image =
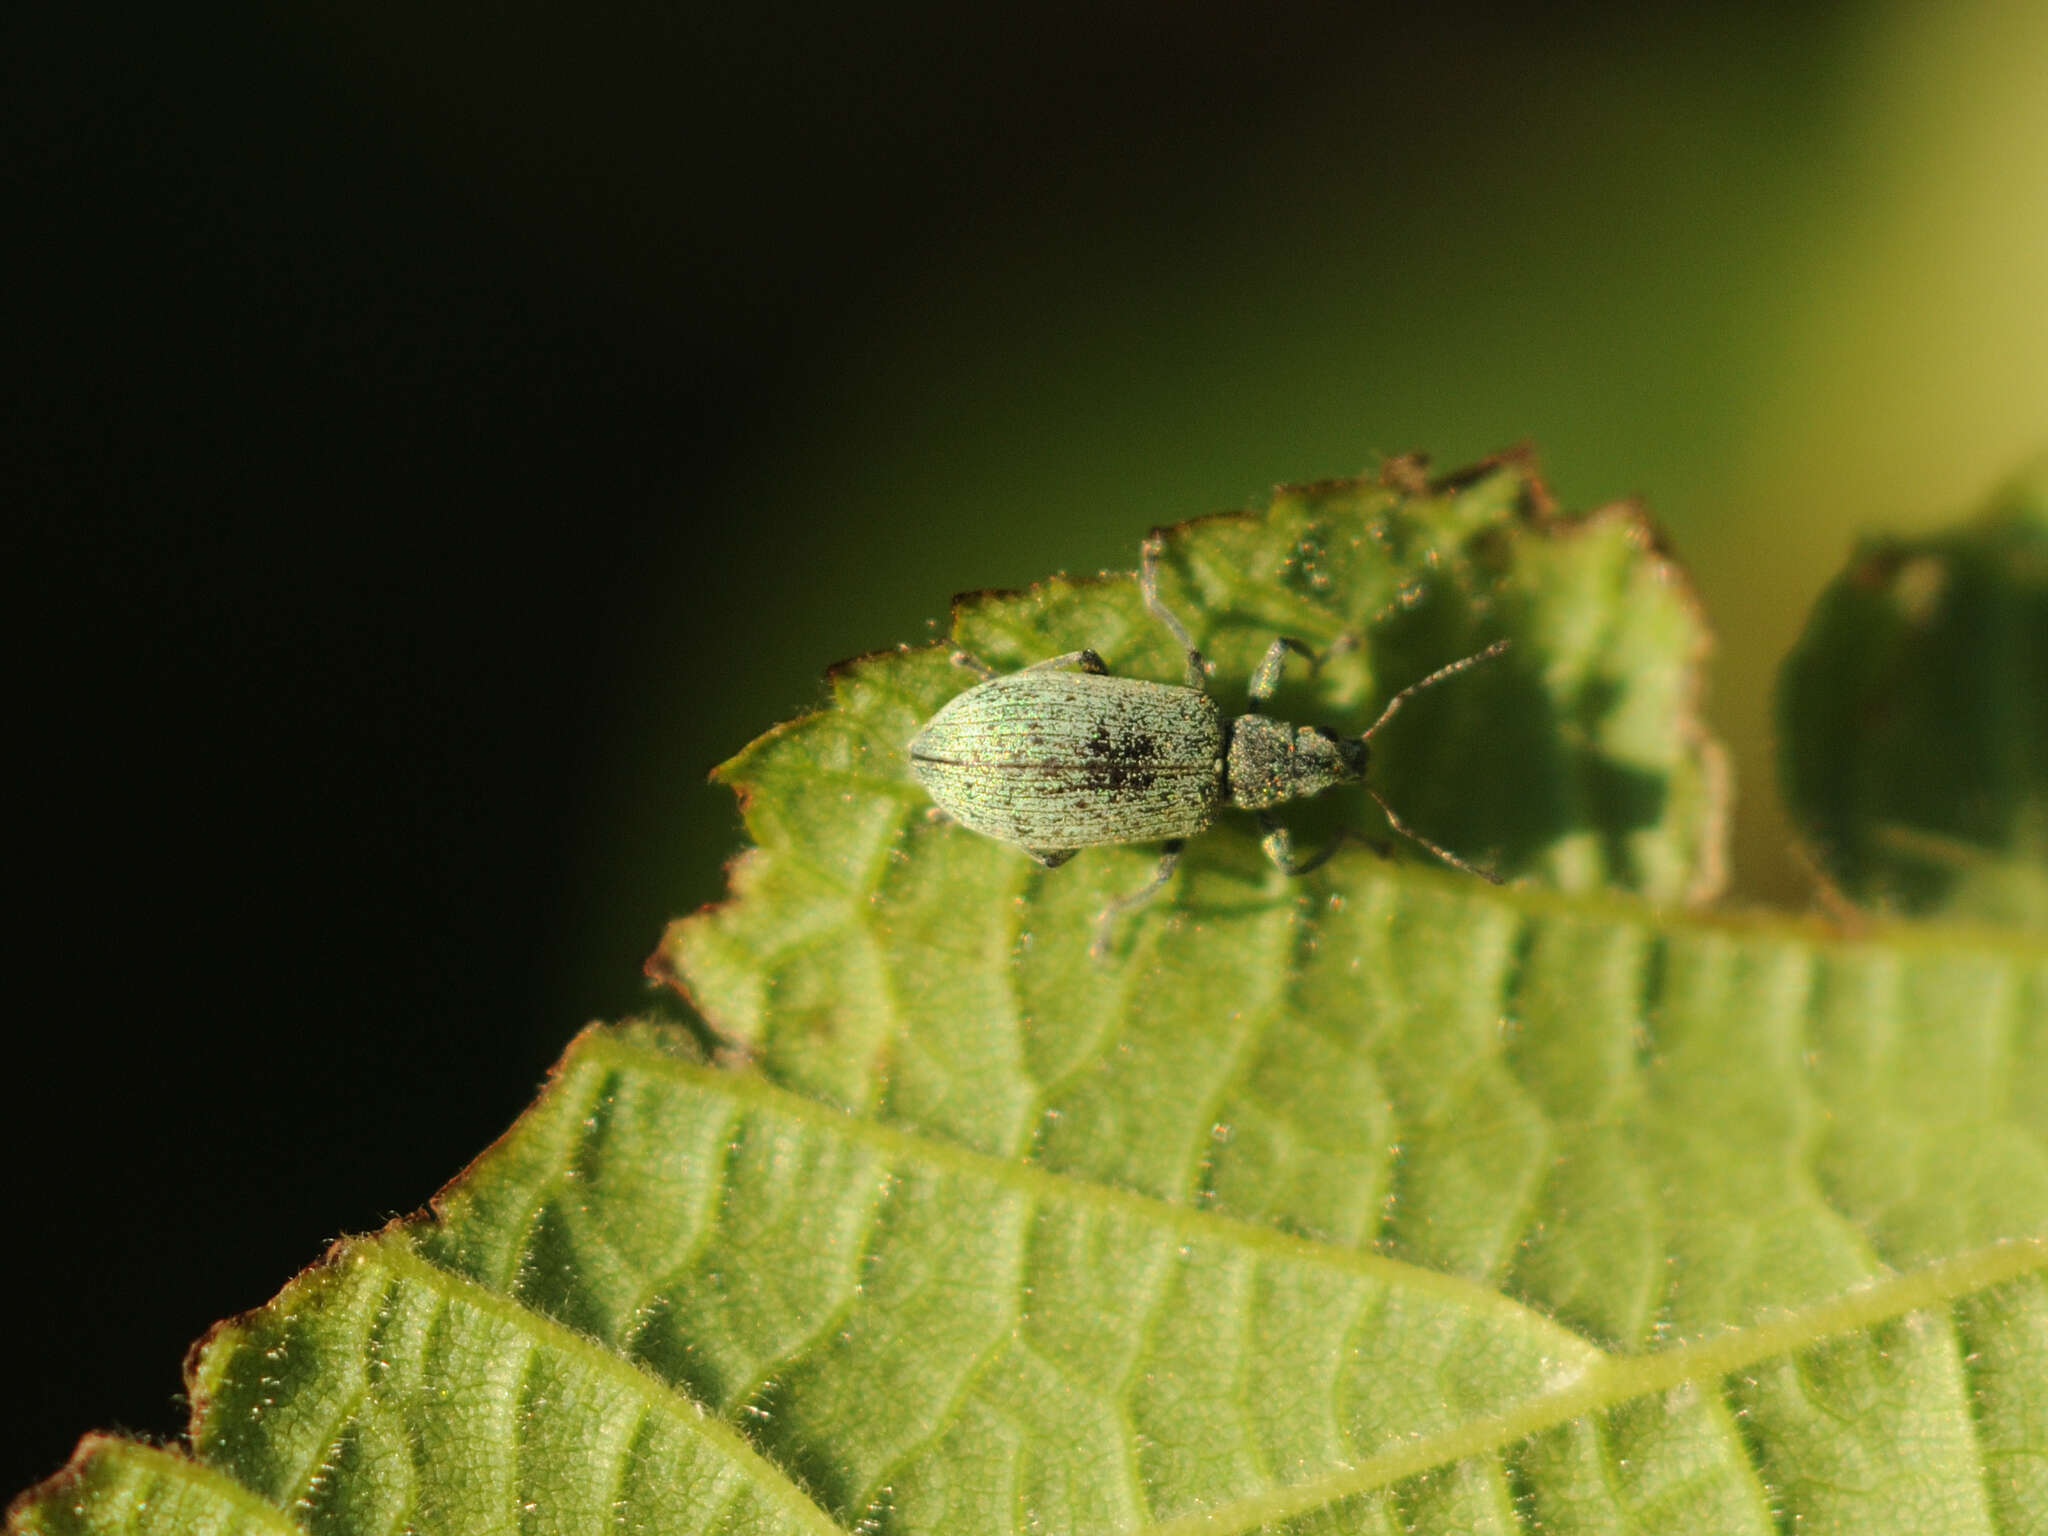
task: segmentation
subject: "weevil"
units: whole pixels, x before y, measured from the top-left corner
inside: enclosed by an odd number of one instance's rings
[[[1092,648],[1067,652],[1003,676],[964,651],[951,659],[982,679],[934,714],[908,746],[912,773],[941,811],[970,830],[1016,846],[1045,867],[1058,867],[1085,846],[1159,842],[1162,856],[1149,882],[1099,913],[1092,951],[1106,955],[1115,919],[1151,900],[1170,879],[1187,840],[1207,828],[1224,805],[1255,813],[1267,858],[1288,875],[1303,875],[1325,863],[1354,832],[1343,830],[1316,853],[1300,858],[1272,808],[1339,784],[1360,783],[1380,806],[1392,828],[1450,865],[1498,884],[1501,877],[1466,861],[1407,825],[1366,780],[1370,739],[1416,694],[1506,650],[1504,638],[1397,691],[1363,734],[1351,738],[1327,727],[1294,725],[1260,713],[1277,691],[1290,654],[1318,668],[1324,657],[1296,638],[1275,638],[1251,678],[1247,713],[1226,718],[1206,689],[1208,666],[1186,627],[1161,599],[1157,567],[1163,544],[1156,534],[1143,545],[1139,579],[1144,606],[1169,631],[1184,657],[1185,683],[1176,685],[1116,676]]]

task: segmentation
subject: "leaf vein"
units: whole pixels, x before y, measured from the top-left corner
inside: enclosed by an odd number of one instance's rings
[[[528,1350],[544,1345],[579,1362],[593,1374],[611,1379],[685,1427],[690,1434],[709,1443],[721,1461],[748,1475],[767,1502],[783,1510],[797,1527],[819,1536],[845,1536],[844,1531],[781,1468],[760,1453],[740,1432],[652,1372],[586,1336],[423,1256],[402,1237],[356,1241],[344,1249],[340,1260],[373,1263],[432,1290],[441,1310],[459,1302],[506,1322],[521,1332]]]
[[[1200,1208],[1215,1208],[1216,1202],[1211,1176],[1214,1164],[1211,1147],[1229,1104],[1238,1095],[1250,1095],[1245,1075],[1258,1056],[1273,1025],[1288,1012],[1289,984],[1283,981],[1241,1030],[1208,1100],[1192,1120],[1192,1143],[1183,1158],[1184,1173],[1177,1182],[1185,1189],[1187,1202]],[[1271,972],[1291,980],[1301,974],[1300,956],[1314,936],[1313,922],[1296,920],[1282,929],[1280,947],[1289,952],[1286,963]]]
[[[1991,1485],[1991,1463],[1984,1420],[1984,1395],[1979,1389],[1978,1352],[1972,1347],[1971,1330],[1961,1313],[1960,1300],[1952,1303],[1945,1317],[1950,1343],[1956,1354],[1961,1386],[1962,1413],[1971,1448],[1971,1461],[1976,1473],[1979,1503],[1985,1513],[1987,1530],[2002,1530],[2004,1524],[1999,1517],[1999,1502]]]
[[[873,1508],[894,1485],[896,1478],[917,1456],[952,1432],[961,1417],[964,1406],[976,1392],[984,1379],[1011,1346],[1018,1321],[1017,1290],[1013,1284],[1003,1290],[1009,1306],[1007,1321],[991,1326],[988,1338],[959,1374],[959,1379],[944,1408],[933,1416],[930,1431],[902,1447],[882,1466],[851,1507],[858,1509]],[[1023,1212],[1023,1221],[1028,1224],[1031,1212]]]
[[[1556,1170],[1557,1129],[1539,1094],[1519,1069],[1517,1054],[1505,1049],[1497,1055],[1509,1080],[1527,1105],[1541,1131],[1541,1144],[1531,1153],[1532,1176],[1525,1181],[1513,1208],[1501,1223],[1501,1246],[1489,1263],[1487,1273],[1502,1282],[1511,1274],[1516,1253],[1530,1238]],[[1522,993],[1536,929],[1535,919],[1525,911],[1514,914],[1517,927],[1511,942],[1505,948],[1508,957],[1498,979],[1498,1016],[1506,1026],[1519,1020]]]
[[[767,1391],[777,1376],[798,1366],[811,1351],[838,1334],[862,1301],[860,1276],[868,1271],[873,1254],[873,1243],[884,1226],[884,1217],[897,1184],[893,1171],[887,1176],[883,1196],[866,1206],[852,1262],[847,1268],[852,1281],[837,1302],[820,1316],[812,1328],[788,1342],[778,1353],[760,1362],[742,1390],[731,1393],[728,1420]]]
[[[669,1268],[635,1290],[627,1327],[621,1330],[619,1349],[632,1357],[640,1334],[654,1319],[655,1301],[675,1291],[707,1254],[721,1233],[723,1206],[733,1187],[730,1172],[744,1115],[742,1107],[728,1104],[718,1135],[711,1139],[716,1148],[716,1163],[707,1168],[700,1185],[711,1193],[695,1211],[697,1229],[688,1247]]]

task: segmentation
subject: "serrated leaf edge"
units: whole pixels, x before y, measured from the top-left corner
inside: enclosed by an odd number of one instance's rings
[[[286,1291],[310,1286],[351,1267],[368,1266],[430,1290],[445,1300],[502,1320],[534,1344],[583,1361],[588,1369],[613,1380],[705,1442],[738,1475],[748,1480],[762,1497],[784,1511],[798,1528],[826,1536],[844,1536],[844,1531],[787,1472],[762,1455],[736,1428],[708,1412],[693,1398],[616,1351],[500,1293],[436,1264],[413,1248],[413,1224],[401,1222],[375,1236],[341,1241],[321,1265],[300,1275]],[[201,1427],[207,1409],[203,1360],[191,1383],[194,1429]],[[206,1353],[233,1341],[240,1319],[224,1324],[208,1337]]]
[[[303,1536],[303,1528],[281,1509],[230,1476],[176,1448],[161,1447],[97,1431],[83,1436],[69,1461],[59,1471],[20,1494],[6,1512],[6,1530],[34,1534],[44,1526],[33,1522],[39,1507],[75,1498],[74,1489],[102,1466],[156,1463],[160,1474],[188,1486],[201,1485],[249,1521],[282,1536]]]

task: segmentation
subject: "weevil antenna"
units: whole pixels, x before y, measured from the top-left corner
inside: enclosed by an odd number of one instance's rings
[[[1368,740],[1393,717],[1402,705],[1415,694],[1502,653],[1509,648],[1511,641],[1504,637],[1478,652],[1444,666],[1406,687],[1391,698],[1376,721],[1362,735],[1361,740]],[[1425,840],[1416,836],[1415,840],[1435,848]],[[1442,854],[1455,865],[1462,862]]]
[[[1402,820],[1373,785],[1365,784],[1366,790],[1381,808],[1391,826],[1399,833],[1428,850],[1445,863],[1496,885],[1505,885],[1502,876],[1473,864],[1415,830]]]

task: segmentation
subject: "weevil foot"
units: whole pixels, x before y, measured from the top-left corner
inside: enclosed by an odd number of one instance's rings
[[[1290,833],[1271,816],[1263,813],[1258,818],[1263,834],[1261,846],[1269,860],[1285,874],[1291,877],[1304,875],[1327,863],[1347,842],[1356,841],[1374,847],[1385,857],[1392,849],[1379,847],[1364,835],[1348,827],[1340,828],[1327,844],[1312,855],[1300,858],[1293,852]]]
[[[989,681],[997,675],[994,668],[979,658],[963,650],[954,650],[949,658],[952,665],[973,673],[983,682]]]
[[[1038,849],[1026,847],[1022,850],[1036,862],[1047,869],[1057,868],[1075,856],[1077,849]]]
[[[1098,676],[1110,675],[1110,669],[1102,657],[1091,648],[1084,648],[1035,662],[1023,668],[1024,673],[1046,670],[1074,669]]]
[[[1278,690],[1288,654],[1293,653],[1306,659],[1312,676],[1320,670],[1324,657],[1301,640],[1291,637],[1279,637],[1272,642],[1253,675],[1249,689],[1249,708],[1254,712],[1261,711]]]
[[[1361,642],[1355,633],[1347,632],[1338,636],[1321,652],[1316,651],[1303,641],[1293,637],[1279,637],[1274,640],[1253,675],[1249,691],[1249,708],[1255,712],[1261,711],[1271,700],[1279,687],[1287,656],[1291,653],[1305,660],[1313,677],[1328,660],[1358,648]]]
[[[1099,965],[1107,962],[1113,936],[1114,914],[1106,909],[1095,918],[1095,933],[1089,947],[1090,959]]]

